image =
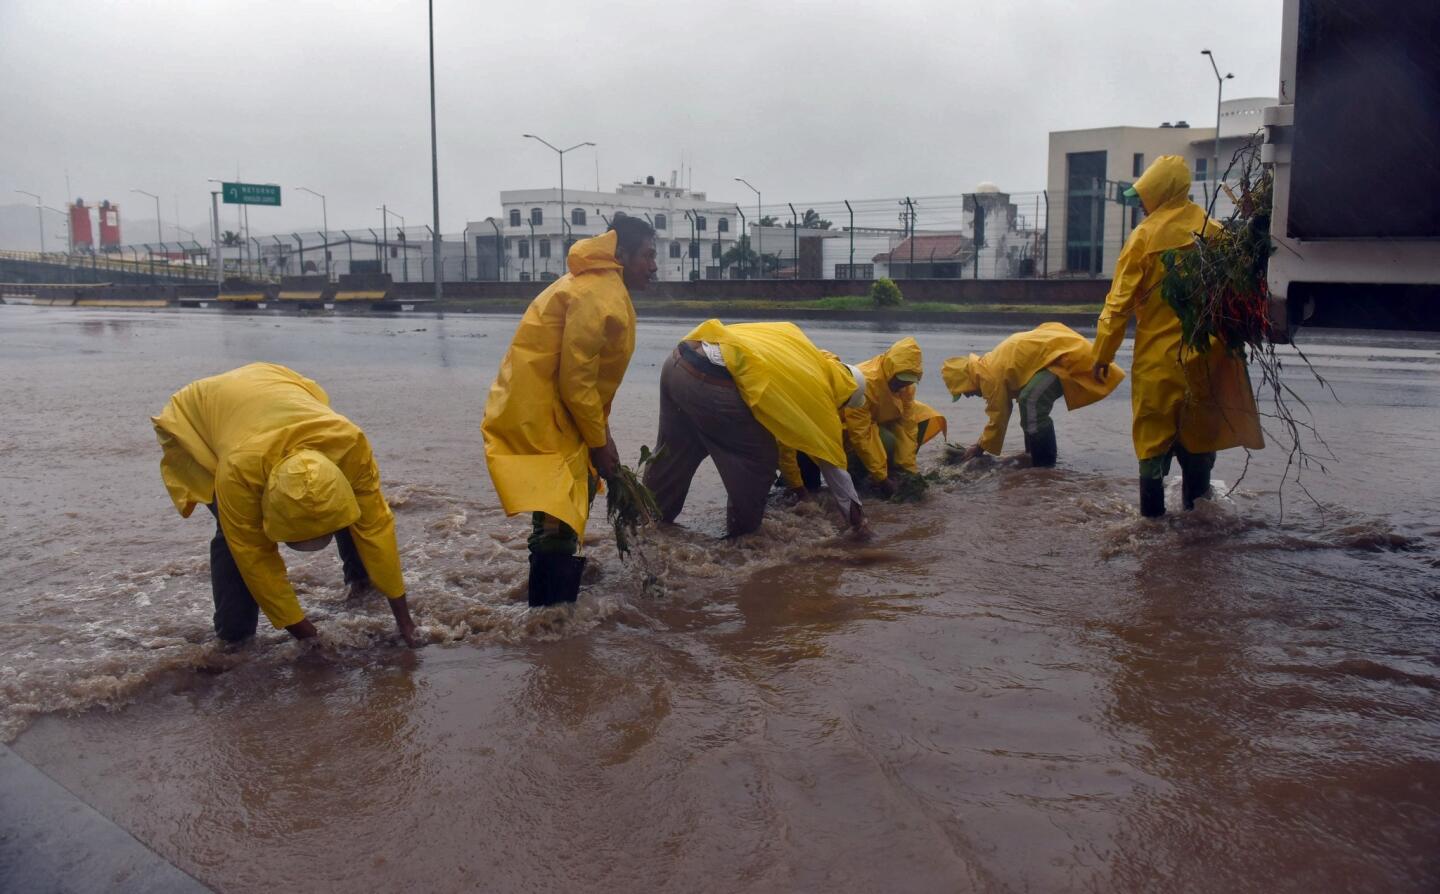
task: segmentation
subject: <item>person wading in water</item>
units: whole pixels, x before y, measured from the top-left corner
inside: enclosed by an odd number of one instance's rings
[[[490,391],[481,428],[489,473],[507,515],[533,512],[529,548],[528,601],[533,607],[576,601],[585,559],[577,554],[597,485],[594,473],[609,478],[618,464],[618,451],[609,430],[610,407],[634,351],[636,318],[629,294],[644,289],[656,271],[655,231],[643,220],[618,215],[606,234],[576,242],[567,253],[568,272],[536,296],[524,314]]]

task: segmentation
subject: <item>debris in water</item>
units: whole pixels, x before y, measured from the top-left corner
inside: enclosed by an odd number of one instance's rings
[[[647,445],[642,445],[639,460],[634,470],[617,462],[615,473],[607,479],[607,516],[613,526],[618,554],[623,561],[631,550],[631,539],[641,527],[648,525],[659,519],[661,514],[653,494],[640,480],[645,467],[654,460],[659,453],[651,453]]]

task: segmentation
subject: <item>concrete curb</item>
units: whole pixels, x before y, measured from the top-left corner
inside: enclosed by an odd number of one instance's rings
[[[8,748],[0,744],[0,892],[110,892],[122,894],[202,894],[210,890],[167,861]]]

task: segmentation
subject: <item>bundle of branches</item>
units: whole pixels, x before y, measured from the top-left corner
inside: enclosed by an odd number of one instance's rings
[[[641,477],[646,466],[658,456],[660,452],[652,453],[647,446],[642,445],[638,462],[634,470],[622,464],[617,464],[615,473],[606,479],[607,489],[606,505],[608,518],[613,527],[618,554],[623,561],[631,550],[632,539],[641,527],[659,520],[661,514],[653,494],[642,482]]]
[[[1270,344],[1269,292],[1267,278],[1268,259],[1274,250],[1270,232],[1273,185],[1271,173],[1260,167],[1258,147],[1252,142],[1238,152],[1229,170],[1239,167],[1239,195],[1227,183],[1222,185],[1236,208],[1220,228],[1196,236],[1193,246],[1162,252],[1161,259],[1165,272],[1160,286],[1161,295],[1181,320],[1183,345],[1196,353],[1205,353],[1217,338],[1228,353],[1243,359]]]
[[[1283,431],[1280,440],[1288,450],[1286,467],[1280,481],[1283,514],[1283,487],[1293,471],[1296,483],[1311,501],[1318,504],[1300,479],[1304,469],[1314,465],[1324,472],[1326,467],[1304,448],[1302,432],[1310,432],[1327,456],[1334,457],[1312,422],[1296,417],[1296,405],[1313,419],[1307,404],[1282,377],[1283,361],[1277,352],[1269,313],[1268,260],[1276,249],[1270,235],[1273,194],[1272,173],[1261,166],[1259,141],[1253,138],[1235,153],[1219,183],[1235,208],[1219,227],[1195,236],[1192,246],[1161,253],[1164,274],[1159,286],[1162,297],[1176,313],[1182,328],[1182,353],[1205,353],[1218,341],[1228,354],[1244,361],[1261,373],[1256,398],[1268,393],[1275,412],[1260,414],[1277,421]],[[1298,346],[1289,345],[1322,388],[1331,388]],[[1217,191],[1206,213],[1213,212]],[[1237,190],[1226,181],[1237,182]]]

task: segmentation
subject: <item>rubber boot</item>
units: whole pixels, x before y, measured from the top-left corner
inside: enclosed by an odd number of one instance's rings
[[[1058,446],[1054,428],[1050,427],[1032,435],[1026,435],[1026,444],[1034,467],[1054,467],[1058,457]]]
[[[539,607],[572,602],[577,601],[581,578],[587,560],[583,557],[556,554],[532,553],[530,557],[530,571],[528,585],[528,600],[531,607]]]
[[[1196,501],[1210,497],[1210,471],[1206,469],[1189,469],[1181,468],[1181,494],[1184,498],[1186,510],[1194,510]]]
[[[1150,518],[1157,518],[1165,515],[1165,487],[1163,478],[1139,478],[1140,512],[1143,517]]]

